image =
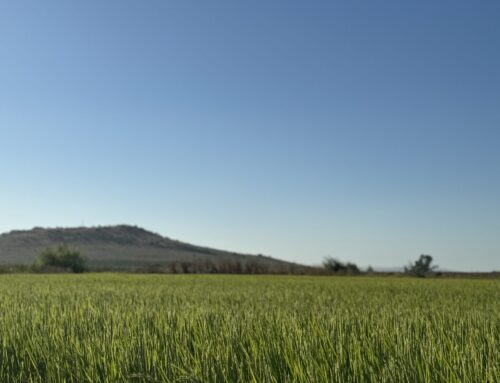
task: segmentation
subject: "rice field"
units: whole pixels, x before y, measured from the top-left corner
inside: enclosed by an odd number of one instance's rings
[[[434,279],[338,277],[231,276],[89,274],[85,275],[0,275],[0,382],[500,382],[500,280]]]

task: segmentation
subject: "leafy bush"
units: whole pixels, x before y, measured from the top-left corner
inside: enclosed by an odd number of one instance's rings
[[[55,269],[70,270],[75,273],[79,273],[83,272],[87,269],[86,260],[80,253],[78,250],[72,249],[65,245],[61,245],[55,249],[47,248],[39,254],[35,260],[34,266],[35,270],[39,270],[39,271]]]
[[[436,269],[438,267],[434,265],[431,266],[433,259],[431,255],[422,254],[414,263],[405,268],[405,273],[413,274],[419,277],[425,277],[429,273]]]
[[[357,265],[352,263],[344,263],[334,258],[328,256],[324,259],[323,264],[324,268],[329,271],[334,273],[351,274],[359,274],[360,271]]]

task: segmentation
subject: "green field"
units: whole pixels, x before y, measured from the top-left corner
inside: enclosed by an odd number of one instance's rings
[[[419,382],[434,381],[457,382],[500,382],[500,280],[315,277],[128,275],[90,274],[86,275],[0,275],[0,382],[7,382],[296,382]]]

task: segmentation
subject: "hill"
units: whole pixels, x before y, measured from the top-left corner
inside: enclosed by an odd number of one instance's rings
[[[171,239],[135,226],[124,225],[99,227],[57,228],[51,229],[39,228],[23,231],[13,231],[0,235],[0,264],[31,264],[38,253],[48,247],[53,247],[63,244],[76,248],[87,258],[91,269],[112,270],[146,270],[166,268],[179,267],[186,269],[190,265],[205,265],[208,273],[213,265],[229,265],[260,270],[274,270],[282,272],[286,269],[294,269],[303,267],[295,264],[260,255],[256,256],[214,249],[190,244]]]

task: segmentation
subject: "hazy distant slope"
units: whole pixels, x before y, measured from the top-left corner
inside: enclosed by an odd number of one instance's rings
[[[286,262],[267,257],[240,254],[197,246],[169,239],[135,226],[121,225],[115,226],[84,228],[61,228],[51,229],[37,228],[25,231],[14,231],[0,235],[0,264],[27,264],[32,262],[37,254],[45,248],[65,244],[80,250],[82,254],[88,258],[90,267],[122,269],[147,267],[153,265],[166,265],[176,262],[191,261],[225,261],[256,262],[277,265],[286,265]]]

